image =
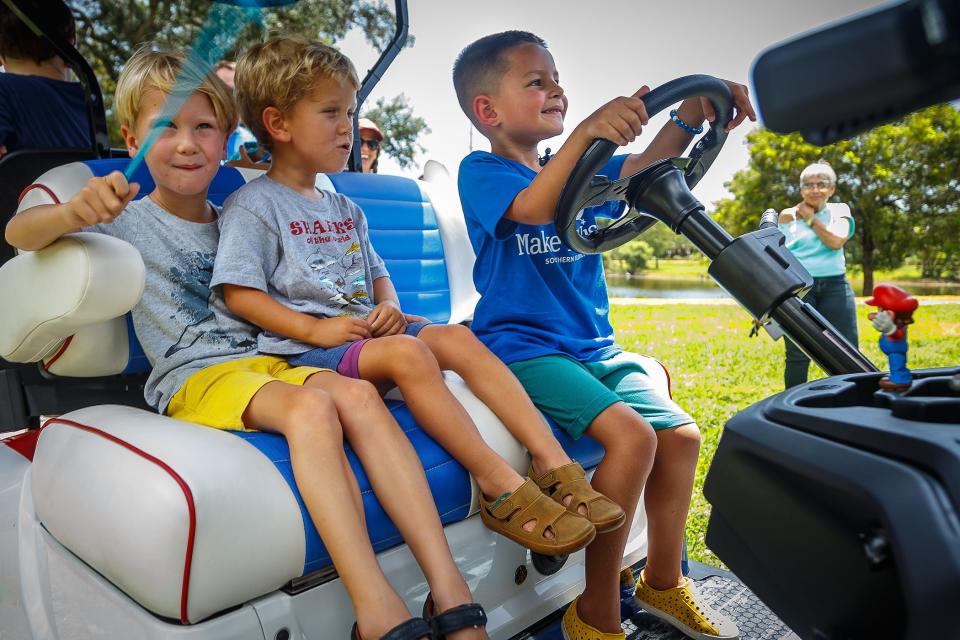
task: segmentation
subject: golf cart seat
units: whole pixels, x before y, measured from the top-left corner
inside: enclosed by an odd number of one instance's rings
[[[50,419],[39,433],[30,476],[35,514],[54,538],[148,610],[189,624],[315,574],[330,571],[330,560],[294,484],[286,441],[278,435],[255,432],[226,432],[176,420],[139,408],[142,399],[131,396],[130,405],[93,405]],[[41,251],[21,253],[0,268],[1,318],[5,333],[0,338],[0,357],[17,362],[39,362],[45,376],[55,379],[146,373],[150,366],[137,341],[128,312],[142,294],[144,266],[137,252],[127,243],[104,235],[80,232],[63,238]],[[477,298],[470,279],[474,259],[456,197],[451,189],[398,177],[346,173],[318,177],[318,187],[347,194],[366,211],[373,243],[387,264],[405,310],[442,323],[468,320]],[[387,404],[417,450],[444,525],[463,520],[478,510],[478,491],[466,471],[418,427],[399,396],[390,395]],[[124,160],[97,160],[68,164],[47,172],[25,191],[19,208],[68,199],[92,176],[124,168]],[[522,474],[528,466],[524,450],[456,375],[446,373],[447,386],[469,411],[485,439]],[[399,533],[380,506],[361,465],[347,445],[347,454],[360,485],[370,537],[377,551],[403,544]],[[217,204],[259,172],[223,167],[211,187],[210,198]],[[575,442],[555,429],[570,454],[589,469],[598,463],[603,449],[587,437]],[[154,187],[144,166],[134,178],[143,195]],[[647,359],[648,369],[667,388],[667,374],[657,362]]]

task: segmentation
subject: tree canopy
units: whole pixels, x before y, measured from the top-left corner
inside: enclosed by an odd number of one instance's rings
[[[117,144],[121,143],[112,108],[116,82],[125,62],[142,43],[152,42],[164,48],[187,49],[201,31],[211,4],[209,0],[68,0],[77,21],[77,48],[92,66],[101,84],[112,135]],[[268,33],[293,33],[307,36],[333,45],[354,28],[361,29],[367,41],[380,52],[385,49],[394,31],[395,19],[392,8],[380,0],[326,0],[322,2],[299,2],[290,6],[265,10],[263,25],[249,24],[228,56],[232,59],[248,44],[261,39]],[[416,142],[418,136],[427,130],[425,121],[414,116],[404,97],[400,96],[391,100],[381,100],[369,112],[378,115],[381,109],[388,117],[375,120],[386,134],[385,151],[405,167],[413,163],[415,154],[422,149]]]
[[[798,134],[780,135],[761,128],[748,134],[749,166],[737,172],[726,186],[734,196],[717,201],[715,217],[734,235],[756,229],[761,212],[770,207],[781,210],[800,202],[799,175],[806,166],[821,159],[829,163],[839,176],[834,200],[849,204],[855,221],[855,234],[845,247],[849,265],[863,269],[865,293],[873,289],[873,270],[897,268],[910,258],[917,262],[924,278],[958,277],[960,267],[960,111],[949,105],[937,105],[910,115],[901,120],[826,147],[818,147],[805,143]]]
[[[375,122],[385,133],[382,145],[384,152],[394,158],[403,169],[413,165],[415,156],[425,150],[417,141],[420,134],[425,134],[430,132],[424,120],[414,115],[408,104],[405,96],[402,94],[389,101],[382,98],[378,99],[372,108],[365,108],[364,116]]]

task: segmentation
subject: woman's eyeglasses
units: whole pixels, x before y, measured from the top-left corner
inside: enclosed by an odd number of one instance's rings
[[[816,182],[805,182],[801,184],[801,190],[810,190],[817,189],[823,191],[827,190],[832,186],[832,182],[828,181],[820,181]]]
[[[365,145],[371,150],[375,150],[379,149],[380,145],[380,141],[373,139],[361,139],[361,145]]]

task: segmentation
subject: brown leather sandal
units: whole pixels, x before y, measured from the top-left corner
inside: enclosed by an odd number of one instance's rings
[[[566,508],[570,512],[584,517],[594,524],[598,533],[605,533],[616,529],[623,525],[626,517],[622,508],[610,499],[593,489],[586,477],[583,467],[575,461],[551,470],[538,477],[534,477],[532,466],[529,471],[529,475],[544,493],[562,506],[569,495],[570,501]],[[579,508],[582,504],[586,510],[586,516],[580,513]]]
[[[527,479],[520,487],[492,502],[481,499],[480,515],[483,522],[487,527],[531,551],[545,555],[559,555],[571,553],[588,545],[596,535],[596,529],[587,519],[569,511],[546,496],[532,480]],[[524,530],[524,524],[534,520],[533,531]],[[553,536],[547,536],[548,529]]]

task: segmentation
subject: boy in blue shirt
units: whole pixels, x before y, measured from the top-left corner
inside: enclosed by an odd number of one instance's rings
[[[641,97],[648,89],[608,102],[578,126],[547,165],[539,165],[537,143],[562,133],[567,103],[554,62],[543,40],[528,32],[512,31],[484,37],[463,49],[454,66],[453,77],[458,99],[468,118],[491,143],[492,152],[474,152],[462,160],[459,187],[468,229],[477,257],[473,280],[481,294],[472,329],[515,373],[537,406],[576,438],[585,433],[599,440],[607,452],[592,478],[595,489],[617,501],[631,523],[642,491],[649,523],[647,564],[636,585],[638,604],[694,638],[739,638],[734,622],[704,606],[680,571],[683,536],[699,450],[699,431],[692,418],[669,398],[659,394],[640,364],[615,344],[600,255],[577,254],[562,244],[553,223],[558,197],[578,157],[594,139],[603,138],[625,146],[637,136],[648,119]],[[565,638],[621,639],[618,579],[629,526],[598,536],[586,551],[586,588],[565,613],[562,626]],[[692,138],[682,127],[668,122],[642,154],[614,157],[602,172],[613,179],[632,174],[656,160],[681,155]],[[694,128],[713,112],[705,100],[686,100],[677,110],[681,121]],[[754,115],[744,86],[729,82],[739,112],[727,129]],[[596,215],[617,215],[619,208],[607,205],[584,215],[588,226]]]

